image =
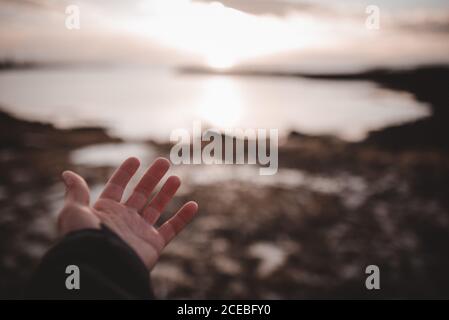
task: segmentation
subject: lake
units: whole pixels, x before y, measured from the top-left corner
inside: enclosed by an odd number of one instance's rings
[[[262,77],[182,74],[171,68],[139,67],[75,67],[6,71],[0,72],[0,106],[7,111],[24,119],[50,122],[61,128],[98,125],[106,127],[109,133],[127,139],[153,139],[161,141],[168,140],[172,130],[179,128],[191,129],[193,121],[200,120],[203,124],[215,128],[278,128],[281,136],[293,130],[308,134],[331,134],[350,141],[362,140],[369,131],[391,125],[405,122],[428,116],[431,112],[428,106],[415,100],[411,94],[381,88],[370,81],[342,81],[279,77]]]

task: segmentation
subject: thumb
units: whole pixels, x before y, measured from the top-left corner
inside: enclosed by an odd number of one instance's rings
[[[75,173],[71,171],[65,171],[62,173],[62,177],[66,186],[65,203],[75,203],[88,206],[90,198],[89,194],[89,190],[88,186],[86,182],[82,177]]]

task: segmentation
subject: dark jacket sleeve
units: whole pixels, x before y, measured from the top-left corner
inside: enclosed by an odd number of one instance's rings
[[[36,299],[149,299],[153,298],[150,287],[149,273],[142,261],[133,250],[133,249],[114,233],[104,226],[100,229],[88,229],[71,233],[67,235],[44,256],[32,278],[25,294],[25,298]],[[72,270],[79,269],[79,290],[75,279],[77,271]]]

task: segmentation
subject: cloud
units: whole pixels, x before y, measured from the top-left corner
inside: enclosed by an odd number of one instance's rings
[[[320,61],[338,63],[346,61],[374,61],[378,62],[399,61],[404,57],[411,61],[436,61],[448,56],[449,10],[441,8],[430,8],[393,11],[381,10],[381,31],[369,32],[364,25],[366,14],[362,7],[349,6],[342,11],[321,2],[311,5],[302,1],[257,1],[223,0],[219,2],[207,0],[131,0],[127,1],[71,0],[70,4],[80,4],[82,18],[80,31],[69,31],[64,27],[65,9],[63,1],[0,0],[0,58],[13,57],[36,60],[105,61],[140,62],[171,64],[199,62],[220,65],[261,61],[274,64],[305,65],[312,61],[319,65]]]
[[[282,1],[265,0],[253,1],[231,0],[195,0],[195,2],[201,2],[206,3],[219,2],[228,7],[244,12],[251,14],[258,15],[272,15],[283,16],[287,15],[292,12],[310,12],[312,11],[316,13],[318,12],[329,11],[321,5],[313,4],[301,1],[291,1],[286,0]]]

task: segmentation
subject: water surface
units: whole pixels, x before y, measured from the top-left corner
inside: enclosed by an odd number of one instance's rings
[[[124,138],[168,140],[171,130],[179,128],[191,129],[193,121],[201,120],[203,124],[221,129],[234,127],[243,128],[278,128],[281,134],[294,130],[311,134],[333,134],[348,140],[360,140],[371,130],[424,117],[430,114],[429,108],[406,93],[380,88],[375,84],[367,81],[330,81],[295,78],[220,76],[214,75],[192,75],[180,74],[170,69],[150,68],[113,67],[107,68],[73,68],[9,71],[0,73],[0,105],[14,114],[28,119],[50,122],[60,127],[103,125],[113,134]]]

